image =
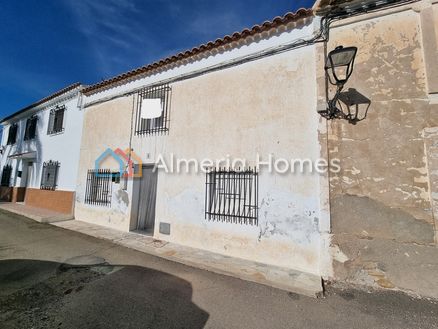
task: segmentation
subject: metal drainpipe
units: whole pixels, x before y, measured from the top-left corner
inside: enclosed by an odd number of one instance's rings
[[[129,147],[128,161],[127,165],[125,169],[125,173],[123,174],[127,174],[127,172],[129,172],[129,167],[131,160],[132,145],[133,131],[133,124],[135,105],[135,94],[132,95],[132,105],[131,116],[130,131],[129,144],[128,149]],[[129,176],[128,178],[127,175],[124,178],[123,190],[127,191],[128,180]],[[131,95],[125,95],[128,97]],[[134,170],[134,168],[131,169]]]

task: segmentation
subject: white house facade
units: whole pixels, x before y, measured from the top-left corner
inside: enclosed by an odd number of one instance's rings
[[[81,109],[81,85],[77,83],[69,86],[1,120],[3,131],[1,146],[2,155],[1,160],[1,197],[2,201],[23,202],[27,205],[51,210],[73,216],[74,200],[82,126],[83,113]]]
[[[316,46],[293,47],[303,40],[312,40],[319,31],[319,20],[313,18],[312,10],[300,10],[267,23],[192,50],[196,55],[182,55],[180,60],[150,70],[144,74],[102,87],[98,85],[84,89],[84,131],[81,146],[75,215],[77,219],[125,231],[142,230],[158,239],[268,264],[296,269],[320,275],[330,267],[327,244],[329,217],[327,212],[328,184],[326,175],[317,173],[311,164],[303,174],[283,169],[284,163],[276,163],[281,169],[270,168],[269,161],[303,159],[315,164],[321,156],[319,137],[319,118],[317,114]],[[93,179],[97,169],[107,173],[116,173],[120,165],[108,149],[131,150],[136,174],[142,168],[142,177],[117,180],[109,175]],[[176,162],[182,159],[199,162],[211,160],[216,163],[204,166],[205,170],[190,164],[178,171]],[[150,119],[144,112],[158,99],[161,104],[160,116]],[[152,170],[155,164],[161,164],[157,171]],[[243,158],[245,163],[231,161]]]

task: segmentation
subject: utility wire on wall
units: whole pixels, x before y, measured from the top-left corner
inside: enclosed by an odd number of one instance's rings
[[[321,18],[320,27],[314,36],[308,39],[298,39],[290,43],[266,49],[262,51],[245,56],[223,62],[206,68],[183,74],[170,78],[161,80],[150,85],[144,86],[125,92],[108,97],[86,104],[84,107],[89,107],[119,98],[135,94],[146,87],[152,87],[164,84],[169,84],[189,79],[217,71],[236,66],[281,53],[291,50],[323,42],[327,42],[329,39],[330,26],[333,22],[360,15],[378,11],[382,9],[399,7],[411,3],[419,1],[417,0],[409,0],[405,1],[393,0],[389,0],[386,2],[381,2],[371,8],[371,5],[357,5],[345,8],[336,12],[331,12]]]

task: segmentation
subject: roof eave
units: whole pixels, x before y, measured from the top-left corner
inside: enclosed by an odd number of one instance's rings
[[[77,82],[66,87],[42,99],[25,107],[14,113],[4,118],[0,121],[0,124],[3,124],[9,121],[15,117],[20,115],[28,111],[29,111],[38,106],[48,102],[67,93],[72,91],[76,89],[80,90],[84,87],[81,83]]]
[[[231,35],[227,35],[223,37],[191,49],[150,64],[127,72],[95,84],[83,89],[83,93],[87,96],[97,93],[118,84],[125,83],[140,76],[145,75],[159,68],[169,65],[199,54],[231,43],[262,32],[306,18],[314,16],[312,9],[307,9],[301,8],[294,13],[290,12],[281,17],[280,16],[276,17],[270,21],[266,21],[260,25],[255,25],[250,29],[245,29],[240,32],[236,32]]]

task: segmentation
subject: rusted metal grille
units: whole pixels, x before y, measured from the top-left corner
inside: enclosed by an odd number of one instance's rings
[[[206,174],[205,212],[205,218],[214,221],[229,222],[241,224],[258,225],[258,174],[255,168],[250,168],[245,170],[220,169],[214,168]]]
[[[111,206],[111,201],[112,185],[113,173],[108,169],[90,169],[87,173],[87,177],[85,199],[85,203],[87,204],[105,206]]]
[[[141,135],[162,134],[167,133],[169,129],[170,109],[170,101],[171,87],[167,85],[163,85],[142,89],[138,94],[137,101],[137,105],[135,131],[135,135]],[[142,101],[145,99],[157,99],[161,99],[161,103],[162,111],[161,116],[156,118],[150,119],[145,119],[141,117]]]
[[[43,167],[40,188],[46,190],[55,190],[57,186],[57,180],[60,163],[56,161],[51,161],[46,162],[43,163]]]
[[[5,165],[3,168],[2,172],[1,181],[1,186],[9,187],[11,185],[10,183],[12,170],[12,166],[10,165]]]

